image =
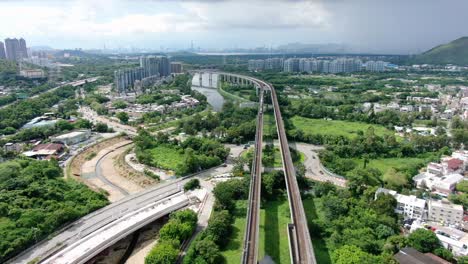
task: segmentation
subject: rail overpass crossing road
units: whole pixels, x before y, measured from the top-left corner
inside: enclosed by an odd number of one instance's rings
[[[189,201],[188,196],[181,191],[181,192],[162,200],[150,204],[140,209],[126,215],[116,221],[112,222],[96,231],[66,247],[41,263],[48,264],[75,264],[86,263],[100,252],[121,239],[142,227],[163,216],[188,205]]]
[[[83,217],[60,230],[52,239],[45,240],[26,250],[16,257],[6,262],[12,264],[22,264],[27,263],[33,260],[43,259],[49,256],[58,250],[62,249],[68,245],[70,245],[112,222],[141,208],[180,192],[187,179],[179,179],[165,184],[156,186],[139,193],[133,194]]]
[[[229,82],[244,84],[247,83],[253,83],[259,90],[270,90],[280,147],[288,197],[290,207],[292,223],[288,224],[289,245],[292,263],[311,264],[316,264],[315,254],[313,249],[307,222],[294,167],[284,126],[284,122],[281,113],[275,89],[271,84],[256,78],[243,75],[223,72],[218,72],[223,80],[225,79]],[[254,241],[256,240],[254,235],[258,230],[258,223],[254,221],[250,221],[250,217],[248,216],[244,246],[243,255],[241,263],[246,264],[257,264],[257,257],[254,253],[258,251],[258,245]],[[249,208],[248,213],[251,214],[251,208],[255,209],[257,201],[253,197],[258,195],[252,195],[256,188],[251,188],[249,194]],[[254,181],[250,184],[258,183],[260,181]],[[263,115],[262,111],[259,111],[259,115]],[[261,142],[257,142],[257,144],[261,146]],[[259,212],[253,212],[256,216]]]

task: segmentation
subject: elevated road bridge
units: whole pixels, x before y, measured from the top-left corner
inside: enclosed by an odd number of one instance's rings
[[[170,197],[181,193],[183,186],[188,179],[180,179],[169,183],[156,186],[139,193],[133,194],[83,217],[65,227],[56,233],[53,238],[42,241],[30,248],[26,250],[14,258],[6,262],[8,263],[21,264],[28,263],[34,260],[35,262],[44,260],[53,256],[58,252],[80,241],[85,238],[101,233],[106,230],[118,237],[122,230],[118,228],[107,228],[111,226],[115,227],[117,223],[132,223],[136,226],[140,223],[146,223],[137,221],[130,216],[142,216],[149,213],[149,219],[156,220],[158,215],[156,211],[148,209],[143,215],[142,208],[149,208],[159,202],[166,200]],[[103,246],[99,243],[88,249],[87,253],[95,252],[99,253]],[[132,232],[133,226],[126,226],[126,233]],[[169,208],[176,211],[176,206]],[[54,262],[58,264],[64,262]],[[50,261],[47,263],[55,263]]]

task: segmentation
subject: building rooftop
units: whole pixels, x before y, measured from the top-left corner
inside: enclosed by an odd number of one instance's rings
[[[451,158],[453,159],[447,160],[448,169],[449,168],[453,170],[457,170],[459,168],[463,165],[463,161],[459,159],[455,158]]]
[[[447,184],[455,184],[457,183],[464,178],[461,174],[455,173],[451,174],[450,174],[443,176],[442,176],[440,181]]]
[[[420,252],[415,249],[410,247],[406,247],[406,248],[401,249],[398,253],[394,255],[394,258],[398,263],[403,264],[446,264],[443,262],[441,262],[430,257]]]
[[[429,202],[429,206],[431,206],[444,207],[448,209],[459,210],[463,211],[463,207],[462,205],[454,204],[450,202],[447,200],[430,200]]]
[[[33,150],[33,151],[48,150],[52,150],[57,151],[63,148],[63,145],[61,144],[53,143],[50,143],[46,144],[40,144],[34,147]]]
[[[413,195],[407,196],[408,195],[397,194],[395,198],[396,198],[397,202],[406,204],[411,205],[417,207],[424,208],[426,203],[427,202],[423,199],[420,199]]]
[[[88,133],[88,131],[86,130],[78,130],[80,131],[75,131],[68,133],[60,135],[55,137],[55,139],[62,139],[71,138],[73,137],[82,135]]]

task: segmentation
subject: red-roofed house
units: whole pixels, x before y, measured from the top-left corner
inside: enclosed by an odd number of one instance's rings
[[[463,173],[463,170],[464,164],[462,160],[455,158],[450,158],[452,159],[445,160],[443,165],[445,165],[447,172],[446,170],[446,174],[451,173]]]

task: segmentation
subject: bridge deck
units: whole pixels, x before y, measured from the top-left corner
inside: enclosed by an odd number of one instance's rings
[[[285,130],[276,93],[272,85],[261,80],[247,76],[222,72],[217,72],[218,74],[230,77],[235,77],[235,80],[244,79],[254,83],[265,90],[270,90],[273,104],[278,136],[280,143],[281,153],[291,214],[292,223],[288,225],[292,263],[311,264],[315,264],[316,262],[306,218],[296,177],[295,169],[292,161]],[[258,223],[257,212],[253,211],[259,206],[259,201],[256,197],[260,197],[259,190],[257,194],[257,184],[261,182],[259,174],[253,171],[249,196],[249,207],[246,232],[244,243],[244,251],[241,263],[257,264],[257,252],[258,238],[255,244],[253,242],[258,231]],[[261,163],[254,160],[253,166],[256,170],[256,166]],[[257,131],[256,138],[258,137],[259,125],[257,119]],[[255,158],[262,153],[256,150]],[[258,139],[256,139],[256,149],[258,148]],[[259,111],[259,116],[264,114]]]

